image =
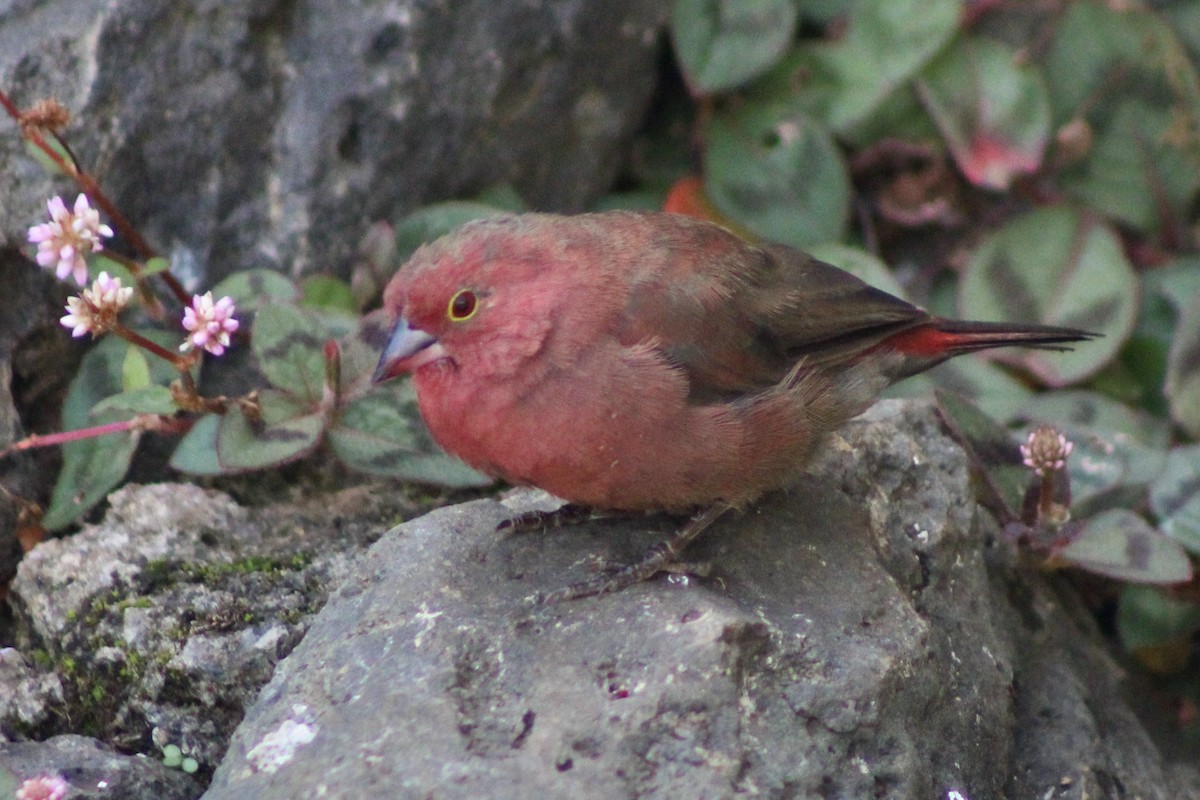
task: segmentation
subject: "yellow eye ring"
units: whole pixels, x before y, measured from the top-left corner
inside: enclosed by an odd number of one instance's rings
[[[479,303],[476,294],[467,288],[457,292],[450,301],[447,308],[447,315],[450,320],[457,322],[463,322],[473,317],[478,310]]]

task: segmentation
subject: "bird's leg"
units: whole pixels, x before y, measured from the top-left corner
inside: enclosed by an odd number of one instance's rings
[[[501,522],[496,527],[497,532],[512,534],[576,524],[589,520],[593,515],[594,510],[590,506],[567,503],[551,511],[537,510],[524,512]]]
[[[676,557],[730,507],[724,504],[713,504],[694,516],[674,534],[653,546],[641,560],[627,566],[614,573],[572,585],[560,590],[538,597],[540,604],[549,605],[564,601],[612,593],[646,580],[676,563]]]

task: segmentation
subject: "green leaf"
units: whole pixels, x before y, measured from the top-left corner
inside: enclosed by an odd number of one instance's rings
[[[1159,589],[1147,586],[1127,586],[1122,590],[1119,600],[1116,623],[1118,633],[1126,649],[1131,651],[1142,648],[1159,646],[1177,641],[1190,639],[1200,627],[1200,606],[1194,602],[1174,599]]]
[[[990,418],[999,422],[1008,422],[1015,418],[1033,394],[1028,387],[1005,370],[986,360],[976,357],[964,357],[953,359],[926,372],[894,384],[885,391],[884,397],[928,397],[936,387],[950,391],[969,399]]]
[[[393,381],[348,405],[328,433],[331,450],[351,468],[371,474],[391,476],[424,483],[458,487],[489,485],[491,479],[469,468],[459,460],[444,453],[433,441],[421,422],[415,396],[409,381]]]
[[[239,408],[233,408],[220,419],[216,440],[217,459],[223,472],[237,472],[275,467],[304,456],[317,446],[324,430],[324,416],[282,392],[265,390],[259,393],[262,415],[261,423],[252,423]]]
[[[873,286],[900,298],[906,298],[905,290],[893,273],[881,259],[865,250],[836,242],[825,242],[808,248],[809,253],[816,258],[838,267]]]
[[[263,306],[259,310],[254,321],[252,347],[260,368],[271,384],[315,404],[321,401],[325,384],[324,344],[329,337],[313,315],[291,305],[275,303]]]
[[[169,461],[169,465],[178,471],[197,476],[215,476],[224,472],[217,455],[217,441],[221,416],[216,414],[208,414],[197,419],[190,430],[179,441]]]
[[[850,183],[841,156],[827,130],[793,107],[776,105],[768,107],[747,106],[738,111],[714,115],[707,129],[705,160],[706,190],[717,209],[764,239],[800,247],[840,238],[849,219]]]
[[[148,386],[151,381],[149,364],[142,349],[131,344],[127,347],[122,366],[122,388],[127,391]]]
[[[107,496],[124,478],[140,439],[140,431],[125,431],[68,443],[63,446],[63,467],[54,488],[50,504],[41,524],[48,530],[58,530],[72,523]]]
[[[417,210],[400,220],[395,229],[396,243],[395,257],[397,265],[405,263],[420,246],[450,233],[470,221],[506,213],[503,209],[477,202],[451,201],[429,205]]]
[[[678,60],[688,85],[704,94],[733,88],[766,71],[784,54],[794,34],[797,18],[797,8],[793,0],[675,0],[669,24]]]
[[[0,765],[0,797],[8,798],[17,796],[17,792],[21,787],[22,781],[4,765]]]
[[[1147,293],[1156,294],[1172,304],[1177,314],[1192,306],[1191,300],[1200,290],[1200,256],[1184,256],[1176,259],[1169,265],[1155,269],[1144,274],[1143,280]],[[1173,321],[1163,325],[1169,331],[1174,329]]]
[[[1114,102],[1113,115],[1093,134],[1093,145],[1088,157],[1062,175],[1063,186],[1071,196],[1101,214],[1144,231],[1157,230],[1164,221],[1174,225],[1200,188],[1200,174],[1195,154],[1187,152],[1176,144],[1179,119],[1170,109],[1157,107],[1139,97],[1128,97]],[[1163,211],[1171,214],[1164,220]]]
[[[125,416],[138,413],[168,415],[174,414],[178,409],[174,402],[171,391],[168,387],[156,384],[150,384],[134,389],[130,389],[107,398],[96,405],[92,411],[94,416],[99,417],[115,412],[127,412]]]
[[[25,143],[25,149],[27,154],[36,161],[51,175],[68,174],[40,147],[27,139]],[[73,159],[58,139],[58,137],[48,135],[43,138],[48,147],[58,155],[66,165],[70,165],[74,163]],[[69,208],[73,205],[73,200],[68,201],[64,198]]]
[[[1163,470],[1150,486],[1150,504],[1162,530],[1178,541],[1192,553],[1200,554],[1200,445],[1174,447],[1167,454]]]
[[[154,257],[142,264],[141,275],[146,277],[168,271],[170,267],[170,263],[168,259],[161,257]]]
[[[797,96],[812,117],[823,121],[839,135],[858,125],[897,94],[907,94],[908,81],[947,44],[957,29],[961,5],[960,0],[890,0],[886,2],[858,2],[854,4],[845,33],[835,42],[802,43],[774,70],[754,87],[755,93],[775,99]]]
[[[1020,216],[982,242],[961,276],[959,303],[963,316],[975,319],[1064,325],[1100,333],[1104,338],[1079,344],[1070,352],[1007,350],[996,357],[1018,364],[1052,386],[1064,386],[1095,373],[1116,354],[1132,330],[1138,305],[1138,284],[1116,233],[1093,217],[1063,206],[1045,208]]]
[[[107,496],[123,480],[140,438],[139,432],[122,432],[67,443],[62,448],[63,462],[43,524],[49,530],[58,530],[72,523]],[[121,394],[127,343],[115,337],[106,337],[88,352],[70,385],[62,410],[62,430],[77,430],[130,417],[131,410],[118,411],[115,407],[95,418],[92,413],[94,408],[108,397]],[[166,383],[177,376],[177,372],[159,358],[148,362],[151,379],[157,383]],[[167,347],[173,346],[175,337],[156,331],[139,331],[145,336]]]
[[[1067,463],[1072,490],[1073,504],[1078,515],[1113,506],[1141,504],[1147,486],[1162,472],[1169,430],[1162,421],[1127,407],[1097,393],[1077,391],[1047,393],[1033,397],[1020,414],[1032,426],[1039,423],[1053,425],[1075,445]]]
[[[920,97],[946,140],[959,168],[972,183],[994,189],[1006,190],[1016,176],[1036,171],[1040,165],[1050,131],[1050,106],[1044,82],[1037,67],[1018,64],[1016,54],[1001,43],[978,37],[966,37],[939,57],[923,72],[917,84]]]
[[[329,337],[335,338],[351,334],[357,328],[359,316],[350,285],[340,279],[330,276],[314,276],[302,282],[304,298],[303,304],[306,310],[314,314]]]
[[[492,208],[500,212],[519,213],[529,210],[522,198],[513,186],[507,183],[491,185],[479,192],[474,198],[475,202]]]
[[[994,499],[1003,504],[1010,516],[1015,517],[1022,504],[1023,497],[1030,480],[1030,471],[1022,465],[1018,447],[1011,433],[985,414],[966,398],[951,391],[939,389],[935,393],[939,413],[956,439],[970,455],[972,463],[986,474],[987,483],[997,495]]]
[[[303,305],[309,307],[342,311],[353,314],[357,312],[349,284],[335,277],[320,275],[308,278],[302,282]]]
[[[1177,34],[1153,11],[1133,5],[1120,9],[1101,2],[1072,2],[1056,25],[1057,33],[1045,61],[1057,125],[1080,118],[1092,131],[1093,147],[1089,155],[1061,176],[1068,192],[1102,213],[1143,230],[1180,224],[1200,184],[1200,142],[1194,132],[1200,127],[1200,75]]]
[[[231,297],[240,315],[256,311],[265,305],[296,303],[301,300],[301,293],[295,284],[282,274],[270,270],[258,269],[233,273],[212,288],[213,298],[217,300],[225,296]]]
[[[1154,529],[1140,516],[1126,509],[1111,509],[1087,520],[1080,531],[1063,547],[1053,553],[1057,559],[1092,572],[1128,582],[1142,583],[1171,584],[1190,580],[1192,573],[1191,562],[1178,543]]]
[[[89,279],[93,281],[103,272],[107,272],[111,277],[121,280],[123,287],[135,286],[135,280],[131,271],[122,263],[108,256],[105,252],[101,251],[92,255],[88,259],[88,265]]]
[[[1170,442],[1170,427],[1162,420],[1113,400],[1101,394],[1083,389],[1039,394],[1030,398],[1021,410],[1020,417],[1030,422],[1055,425],[1068,424],[1104,432],[1120,440],[1130,440],[1154,449],[1165,450]]]
[[[1172,418],[1193,438],[1200,439],[1200,291],[1197,291],[1182,310],[1168,354],[1164,390],[1167,397]]]

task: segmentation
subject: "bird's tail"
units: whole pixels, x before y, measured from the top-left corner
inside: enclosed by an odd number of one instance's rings
[[[998,322],[965,321],[935,318],[925,323],[894,334],[881,343],[881,347],[903,355],[905,363],[901,375],[895,375],[894,379],[921,372],[947,359],[961,354],[999,347],[1016,346],[1045,350],[1064,351],[1073,349],[1067,345],[1096,338],[1099,334],[1079,329],[1046,325]]]

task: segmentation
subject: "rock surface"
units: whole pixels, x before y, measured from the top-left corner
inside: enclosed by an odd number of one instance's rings
[[[108,800],[112,798],[159,800],[187,800],[197,795],[200,785],[198,780],[179,771],[166,768],[156,760],[142,756],[121,755],[87,737],[65,734],[44,742],[0,743],[0,788],[7,779],[19,782],[42,775],[59,775],[70,787],[68,800]]]
[[[443,509],[386,534],[318,616],[303,643],[284,660],[239,729],[205,798],[428,797],[637,797],[960,798],[1106,797],[1175,798],[1200,796],[1190,775],[1171,773],[1118,693],[1121,674],[1072,597],[1021,566],[991,520],[970,501],[965,459],[927,406],[888,402],[851,425],[800,486],[723,523],[691,554],[713,561],[708,579],[660,580],[609,596],[546,608],[529,606],[527,597],[584,577],[596,558],[627,562],[651,542],[646,520],[625,520],[500,539],[493,527],[511,511],[489,500]]]
[[[9,599],[16,627],[16,647],[0,649],[0,740],[42,739],[57,733],[87,733],[124,752],[140,752],[160,761],[163,747],[176,745],[208,775],[223,756],[230,734],[279,661],[303,636],[309,621],[334,588],[354,572],[353,562],[392,520],[412,512],[402,491],[366,486],[322,497],[311,506],[281,504],[257,510],[240,507],[224,494],[187,485],[128,486],[113,495],[105,521],[67,538],[46,541],[34,548],[22,562]],[[154,793],[120,795],[124,798],[157,797]],[[189,782],[193,797],[204,784]]]
[[[621,164],[619,150],[641,119],[656,81],[655,59],[668,5],[657,0],[539,0],[507,4],[484,0],[260,0],[228,4],[209,0],[128,0],[118,3],[80,3],[75,0],[10,0],[0,5],[0,83],[22,107],[45,95],[56,96],[75,113],[67,135],[78,155],[148,238],[174,256],[182,278],[211,284],[232,270],[266,266],[299,273],[343,271],[367,223],[393,218],[425,202],[472,193],[495,184],[510,183],[536,208],[578,209],[609,187]],[[64,185],[29,159],[11,121],[0,120],[0,244],[24,245],[25,228],[44,212],[45,200]]]

